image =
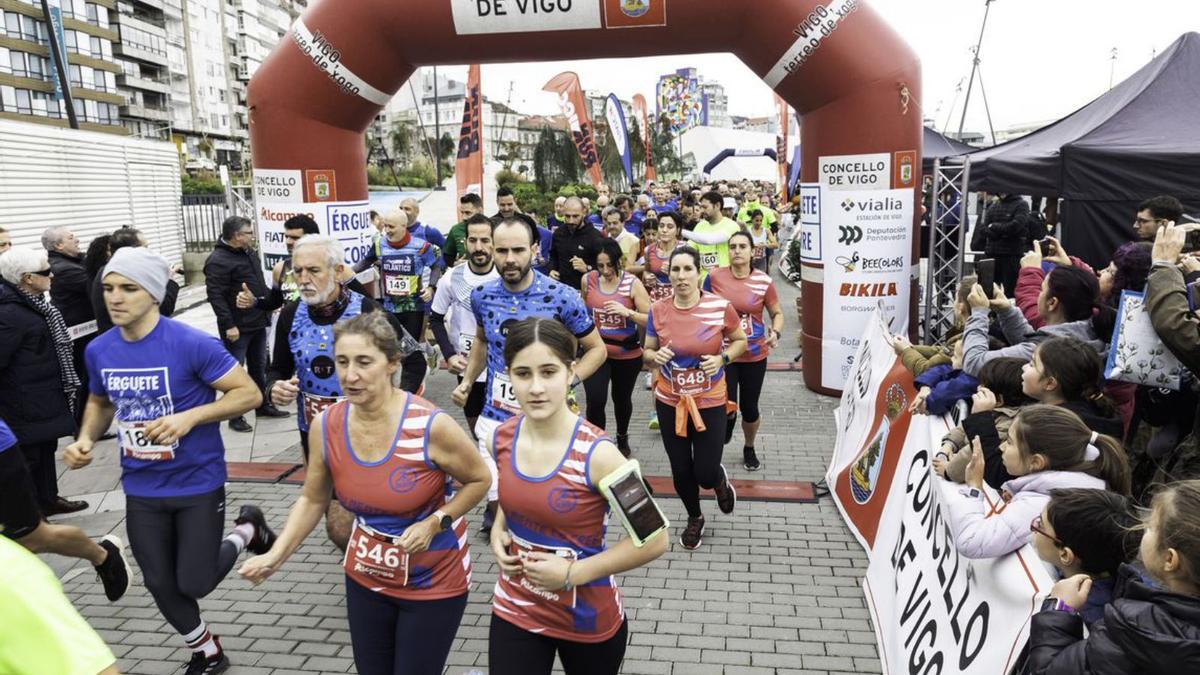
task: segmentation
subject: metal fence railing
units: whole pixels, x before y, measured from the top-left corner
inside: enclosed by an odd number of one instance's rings
[[[226,199],[224,194],[212,195],[183,195],[181,202],[183,216],[186,252],[210,252],[220,238],[222,224],[228,214]]]

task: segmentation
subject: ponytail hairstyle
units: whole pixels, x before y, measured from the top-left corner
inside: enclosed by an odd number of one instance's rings
[[[1045,378],[1053,377],[1057,382],[1060,394],[1066,401],[1087,401],[1098,407],[1107,417],[1115,414],[1115,406],[1104,394],[1102,389],[1103,363],[1099,354],[1089,345],[1073,337],[1055,337],[1039,344],[1036,350]]]
[[[1024,461],[1028,463],[1036,455],[1041,455],[1046,461],[1045,470],[1081,472],[1104,480],[1109,490],[1128,497],[1131,489],[1131,474],[1125,453],[1118,440],[1106,435],[1095,434],[1075,413],[1061,407],[1042,404],[1034,404],[1021,409],[1015,420],[1016,428],[1015,439]]]
[[[1079,321],[1091,318],[1095,310],[1099,296],[1099,282],[1094,274],[1075,266],[1056,266],[1047,277],[1047,299],[1056,299],[1067,321]]]
[[[1158,549],[1160,553],[1168,549],[1175,549],[1182,558],[1180,573],[1191,584],[1200,586],[1200,480],[1185,480],[1169,484],[1156,493],[1152,501],[1152,508],[1148,519],[1155,519]]]

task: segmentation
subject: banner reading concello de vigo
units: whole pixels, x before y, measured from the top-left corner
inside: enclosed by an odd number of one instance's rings
[[[836,505],[869,557],[863,588],[875,628],[884,673],[953,673],[1006,675],[1018,659],[1028,636],[1029,621],[1053,583],[1031,546],[996,559],[971,561],[958,555],[944,507],[950,499],[961,499],[960,486],[942,479],[930,470],[933,454],[953,422],[948,418],[909,414],[908,407],[915,394],[911,377],[889,345],[889,332],[878,310],[870,316],[837,412],[838,438],[826,478]],[[1002,503],[993,492],[987,497],[994,508]]]

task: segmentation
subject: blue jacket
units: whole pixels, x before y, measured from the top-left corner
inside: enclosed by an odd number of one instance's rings
[[[926,401],[926,407],[930,415],[940,415],[948,413],[958,400],[969,399],[975,392],[978,386],[978,380],[959,369],[954,369],[949,365],[939,365],[927,370],[914,380],[916,388],[928,387],[932,390]]]

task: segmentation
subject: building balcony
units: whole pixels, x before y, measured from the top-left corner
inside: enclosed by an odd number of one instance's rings
[[[146,77],[135,76],[123,73],[119,73],[116,78],[117,86],[127,88],[153,92],[166,95],[170,93],[170,87],[169,82]]]
[[[136,119],[144,119],[162,122],[169,122],[171,118],[171,113],[167,108],[163,107],[151,106],[132,104],[122,104],[119,109],[121,117]]]
[[[165,21],[159,16],[152,15],[147,12],[136,12],[132,14],[117,13],[112,14],[113,21],[117,26],[137,29],[158,37],[166,39]]]
[[[129,59],[133,59],[148,63],[165,67],[169,65],[169,60],[165,52],[154,50],[123,42],[118,43],[114,42],[112,47],[114,55],[123,57]]]

